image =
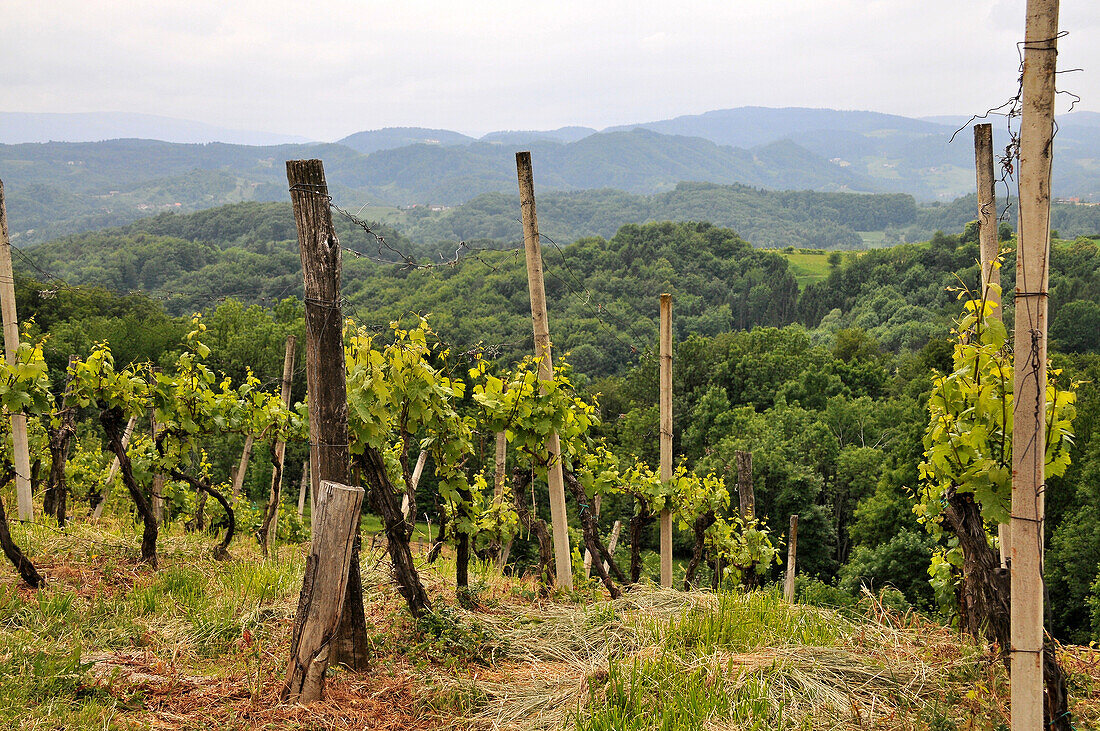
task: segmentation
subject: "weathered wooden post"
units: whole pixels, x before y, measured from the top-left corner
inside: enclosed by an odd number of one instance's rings
[[[671,294],[665,293],[660,295],[660,374],[659,397],[660,427],[660,480],[666,484],[673,479],[672,449],[673,435],[672,398],[672,344],[671,313],[672,307]],[[660,550],[660,577],[661,587],[672,587],[672,521],[671,510],[666,506],[661,512],[659,518]]]
[[[755,506],[754,487],[752,471],[752,455],[751,451],[736,450],[735,457],[737,472],[737,481],[741,518],[747,522],[755,517]]]
[[[306,336],[306,360],[312,487],[317,499],[315,507],[320,510],[319,480],[347,484],[350,458],[342,306],[340,290],[341,264],[341,247],[333,225],[322,161],[314,160],[288,160],[286,165],[303,269]],[[341,662],[356,670],[367,667],[368,653],[359,559],[360,532],[357,518],[340,627],[334,640],[332,660]]]
[[[104,491],[94,509],[92,515],[93,522],[97,521],[101,518],[107,498],[110,493],[111,487],[120,467],[119,461],[117,455],[113,460],[108,473],[104,487]],[[136,425],[137,416],[132,414],[124,430],[121,443],[124,450],[128,447],[133,432]]]
[[[996,202],[992,126],[991,124],[975,124],[974,131],[980,253],[982,297],[996,306],[991,316],[1002,320],[1002,297],[1000,291],[1000,271],[996,264],[1000,248]],[[1001,564],[1002,568],[1007,569],[1009,552],[1010,530],[1008,524],[999,524],[998,528]]]
[[[281,696],[284,701],[306,703],[320,699],[323,694],[325,673],[333,657],[335,640],[340,628],[350,568],[355,556],[354,543],[359,531],[359,521],[364,489],[325,480],[321,482],[317,503],[318,507],[302,588],[292,633],[290,659]]]
[[[268,504],[264,521],[260,530],[265,557],[271,555],[274,549],[278,522],[278,511],[281,500],[281,487],[285,461],[285,441],[279,439],[275,444],[272,476]],[[291,392],[294,364],[296,339],[294,335],[289,335],[286,340],[281,389],[281,399],[286,407],[290,407]]]
[[[11,249],[3,184],[0,180],[0,317],[2,317],[6,360],[10,363],[16,362],[20,338],[16,307]],[[17,502],[17,514],[20,521],[29,522],[34,520],[30,472],[29,447],[26,416],[21,413],[11,415],[11,422]]]
[[[506,466],[507,460],[507,442],[506,433],[502,431],[495,434],[495,463],[494,486],[494,495],[499,499],[504,492],[506,484],[507,474]],[[512,541],[508,540],[501,546],[497,556],[497,565],[502,568],[506,565],[509,557]]]
[[[787,602],[793,603],[795,596],[795,587],[797,536],[798,515],[790,515],[787,562],[784,589],[784,594]]]
[[[535,354],[539,359],[539,378],[543,381],[553,381],[553,370],[543,274],[543,266],[537,220],[530,152],[517,152],[516,157],[525,248],[535,345]],[[555,585],[568,590],[572,590],[572,572],[559,435],[553,433],[547,443],[550,461],[547,469],[555,561]]]
[[[1015,301],[1011,546],[1011,726],[1014,731],[1043,729],[1044,578],[1042,571],[1046,435],[1045,428],[1047,373],[1047,296],[1049,263],[1051,174],[1059,0],[1028,0],[1022,83],[1022,117],[1020,135],[1019,225]]]
[[[240,459],[239,464],[233,478],[232,492],[234,497],[239,497],[241,492],[246,475],[251,452],[254,444],[254,436],[250,434],[246,436],[242,451],[242,455]]]
[[[306,497],[309,485],[309,464],[308,459],[303,465],[298,496],[298,506],[297,504],[298,515],[300,519],[304,517],[304,510]]]

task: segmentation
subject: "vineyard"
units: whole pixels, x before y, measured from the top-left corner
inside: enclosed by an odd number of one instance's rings
[[[977,220],[924,242],[842,253],[784,245],[824,210],[839,218],[917,215],[906,195],[855,200],[838,193],[763,194],[687,184],[677,188],[776,208],[759,250],[733,232],[701,221],[626,223],[608,240],[587,234],[626,214],[596,207],[566,227],[578,241],[560,244],[539,229],[531,152],[515,154],[519,201],[498,194],[436,217],[408,208],[402,220],[422,237],[468,230],[522,231],[522,245],[460,240],[446,256],[355,213],[317,159],[285,161],[289,206],[244,204],[13,248],[0,183],[0,294],[5,345],[0,361],[0,549],[0,729],[546,729],[668,731],[707,729],[1079,729],[1100,727],[1100,240],[1100,235],[1062,239],[1050,225],[1057,2],[1031,0],[1018,95],[989,113],[1004,112],[1012,142],[996,170],[991,126],[974,117]],[[683,204],[668,198],[627,201],[637,209]],[[584,199],[566,193],[550,211]],[[1012,182],[1016,203],[996,198]]]

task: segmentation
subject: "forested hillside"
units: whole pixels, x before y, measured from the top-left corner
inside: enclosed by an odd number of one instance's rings
[[[574,380],[600,404],[601,433],[615,452],[656,462],[656,295],[670,291],[674,297],[676,450],[699,475],[712,471],[731,480],[734,451],[752,449],[759,514],[778,531],[792,512],[801,515],[800,566],[839,602],[865,584],[895,586],[907,602],[926,611],[953,612],[950,571],[929,584],[928,569],[938,545],[916,518],[928,400],[934,374],[951,369],[950,327],[960,310],[956,288],[977,285],[977,231],[972,224],[960,235],[935,235],[930,241],[865,252],[833,253],[825,278],[800,290],[785,255],[755,249],[731,230],[697,222],[626,225],[610,238],[588,237],[566,245],[544,240],[547,297],[556,352],[571,365]],[[83,354],[98,340],[111,340],[121,361],[171,362],[187,323],[178,316],[205,310],[210,341],[219,345],[214,366],[240,378],[251,365],[265,382],[277,379],[283,335],[301,329],[300,285],[293,222],[285,205],[251,203],[188,215],[157,216],[121,229],[70,237],[36,247],[17,260],[20,313],[49,335],[44,351],[56,381],[70,353]],[[479,358],[505,365],[531,352],[530,318],[524,261],[519,251],[464,251],[451,266],[396,233],[383,230],[393,248],[433,267],[413,270],[399,262],[374,237],[340,218],[345,254],[345,314],[375,333],[385,332],[390,319],[426,315],[460,372]],[[1063,383],[1079,382],[1071,470],[1048,487],[1051,583],[1061,598],[1054,608],[1054,627],[1063,639],[1084,640],[1100,632],[1099,540],[1095,533],[1095,473],[1100,467],[1100,442],[1093,438],[1100,416],[1100,254],[1096,239],[1057,240],[1051,257],[1051,331],[1054,357]],[[803,195],[788,202],[828,212],[832,197]],[[237,447],[228,445],[210,457],[229,470]],[[129,295],[122,298],[76,285],[100,285]],[[689,552],[690,533],[677,533],[680,555]],[[1012,252],[1003,267],[1006,288],[1012,287]],[[516,546],[517,561],[531,560],[531,547]],[[611,501],[605,516],[629,510]]]
[[[586,236],[610,236],[626,223],[672,220],[702,220],[733,229],[758,248],[784,248],[855,249],[928,240],[937,231],[959,234],[977,211],[976,195],[971,194],[945,204],[920,205],[908,194],[858,194],[805,191],[775,191],[740,185],[727,186],[705,183],[681,183],[672,191],[650,195],[634,195],[614,190],[548,192],[539,196],[540,211],[544,211],[544,233],[559,241],[571,241]],[[434,212],[422,207],[407,212],[398,227],[413,240],[437,244],[485,239],[511,243],[522,239],[517,196],[490,192],[449,210]],[[1100,206],[1056,204],[1052,208],[1052,227],[1066,238],[1100,234]],[[1002,204],[1004,226],[1015,227],[1016,207],[1014,198]]]

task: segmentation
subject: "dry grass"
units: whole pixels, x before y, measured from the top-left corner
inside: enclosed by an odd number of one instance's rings
[[[530,580],[504,577],[488,568],[476,579],[475,608],[463,609],[441,599],[443,638],[430,643],[404,610],[391,581],[382,546],[368,544],[363,557],[366,608],[374,667],[361,675],[338,670],[328,682],[325,701],[302,706],[278,702],[304,553],[301,546],[282,546],[276,559],[265,562],[249,541],[234,543],[232,563],[210,560],[211,538],[170,532],[161,541],[162,566],[155,571],[137,562],[133,527],[109,522],[100,526],[77,525],[65,532],[19,527],[19,539],[45,570],[51,586],[39,595],[20,587],[12,575],[0,574],[0,663],[13,661],[22,648],[34,647],[58,657],[75,648],[83,664],[71,688],[0,712],[1,728],[298,729],[487,729],[618,728],[601,724],[620,690],[633,690],[641,721],[629,728],[656,728],[659,705],[679,694],[721,699],[724,704],[700,709],[698,728],[752,728],[742,719],[759,716],[766,728],[861,729],[994,728],[1007,717],[1007,679],[998,662],[953,631],[917,614],[894,615],[869,597],[862,617],[823,608],[788,605],[767,592],[744,596],[641,587],[615,602],[601,600],[597,590],[546,598]],[[1063,655],[1082,728],[1100,721],[1100,650],[1068,647]],[[453,564],[446,556],[423,575],[433,597],[453,597]]]

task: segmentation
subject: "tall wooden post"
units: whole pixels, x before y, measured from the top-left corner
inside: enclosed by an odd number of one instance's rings
[[[673,479],[672,443],[673,439],[672,395],[672,340],[671,317],[672,305],[671,294],[665,293],[660,295],[660,375],[659,398],[660,426],[660,478],[665,484]],[[672,587],[672,521],[671,510],[667,507],[661,511],[659,519],[660,547],[660,580],[663,587]]]
[[[285,461],[285,441],[280,440],[275,443],[273,469],[267,511],[262,529],[265,555],[271,555],[274,549],[278,520],[278,509],[281,502],[281,487]],[[289,335],[286,340],[281,389],[281,398],[285,406],[290,407],[291,391],[293,375],[296,339],[294,335]]]
[[[539,379],[545,381],[553,381],[553,370],[545,295],[542,259],[536,212],[530,152],[517,152],[516,157],[521,209],[536,355],[539,359]],[[547,446],[551,462],[547,469],[555,561],[555,585],[568,590],[572,590],[572,572],[559,435],[553,433]]]
[[[342,306],[340,288],[341,266],[341,247],[332,222],[329,196],[322,161],[314,159],[287,161],[286,165],[303,269],[306,336],[306,359],[312,487],[319,488],[319,480],[347,484],[350,460]],[[356,670],[366,668],[368,659],[367,642],[359,560],[360,533],[357,519],[340,628],[334,640],[334,659]],[[320,493],[316,488],[317,508],[321,507]]]
[[[103,493],[99,502],[95,507],[92,514],[92,521],[97,521],[101,518],[106,501],[110,493],[112,485],[120,467],[119,461],[117,455],[113,460],[106,479]],[[132,414],[124,430],[121,442],[124,450],[128,447],[133,432],[136,425],[137,416]]]
[[[16,361],[20,338],[16,307],[11,249],[3,184],[0,180],[0,313],[2,317],[6,360],[11,364]],[[11,422],[17,501],[17,513],[20,521],[29,522],[34,520],[30,473],[29,447],[26,415],[21,414],[11,414]]]
[[[755,501],[752,468],[752,451],[736,450],[735,456],[737,471],[737,481],[741,518],[747,522],[755,517]]]
[[[797,535],[798,515],[791,515],[790,517],[786,574],[784,588],[784,594],[787,602],[793,603],[795,594],[795,568],[797,544]]]
[[[1059,0],[1028,0],[1022,84],[1022,117],[1020,137],[1019,227],[1015,300],[1012,515],[1011,520],[1011,722],[1013,731],[1043,728],[1043,700],[1044,580],[1042,568],[1046,437],[1044,428],[1047,379],[1047,296],[1049,263],[1051,172]]]
[[[1002,320],[1002,297],[1000,291],[1000,269],[995,265],[1000,248],[996,202],[992,126],[988,123],[974,125],[974,135],[980,252],[982,296],[995,306],[991,316]],[[1009,550],[1009,524],[1000,524],[998,528],[1001,564],[1007,570]]]
[[[1001,318],[1001,293],[987,288],[991,285],[1000,288],[1000,271],[994,265],[1000,249],[998,226],[998,216],[996,202],[992,128],[992,124],[976,124],[974,128],[979,233],[983,292],[987,292],[988,300],[996,305],[995,316]]]
[[[364,492],[361,487],[352,487],[324,480],[318,498],[319,513],[316,517],[297,613],[292,632],[290,658],[281,697],[285,701],[307,703],[322,698],[326,671],[334,655],[333,641],[341,622],[350,569],[353,562],[355,537],[359,532],[359,521]]]

